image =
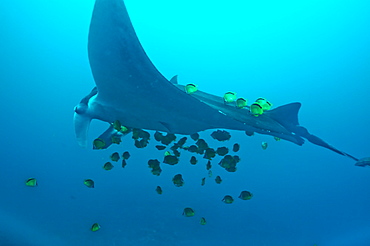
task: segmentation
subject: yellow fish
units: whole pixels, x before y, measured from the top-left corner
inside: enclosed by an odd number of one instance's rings
[[[34,187],[38,185],[37,183],[37,180],[34,178],[30,178],[28,179],[27,179],[25,183],[27,185],[25,186]]]
[[[195,215],[195,211],[191,208],[188,208],[188,207],[183,210],[183,215],[186,217],[191,217]]]
[[[88,188],[94,188],[94,181],[90,179],[86,179],[85,178],[84,183]]]
[[[229,195],[226,195],[222,200],[224,203],[229,204],[233,203],[234,199]]]
[[[114,167],[111,162],[106,162],[103,167],[105,170],[110,170]]]
[[[237,108],[245,108],[247,105],[247,100],[243,98],[239,98],[236,100],[236,104]]]
[[[266,142],[262,142],[261,146],[263,150],[266,150],[268,146],[268,143]]]
[[[222,180],[220,176],[218,176],[215,178],[215,182],[218,184],[221,184]]]
[[[156,191],[158,194],[162,194],[163,192],[161,187],[159,186],[157,186]]]
[[[93,145],[95,149],[101,149],[105,148],[106,144],[105,141],[99,138],[98,138],[93,141]]]
[[[98,223],[94,223],[91,228],[91,231],[96,232],[97,231],[101,228],[99,224]]]
[[[223,95],[225,96],[223,97],[225,102],[228,103],[234,102],[236,99],[236,93],[234,92],[227,92]]]
[[[250,200],[253,196],[253,194],[251,192],[247,191],[242,191],[239,197],[240,199],[245,200]]]
[[[118,152],[114,152],[110,157],[111,160],[117,162],[120,158],[120,156]]]
[[[250,111],[252,115],[257,117],[258,116],[262,114],[263,114],[263,107],[258,103],[257,102],[253,103],[250,107]]]
[[[174,176],[172,180],[174,184],[176,187],[180,187],[184,185],[184,181],[181,174],[178,174]]]
[[[206,220],[203,216],[200,220],[200,224],[202,225],[206,225]]]
[[[187,94],[191,94],[197,91],[198,90],[196,85],[194,84],[188,84],[185,86],[185,90]]]
[[[202,179],[201,185],[204,186],[205,184],[205,182],[206,178],[205,177],[203,178]]]

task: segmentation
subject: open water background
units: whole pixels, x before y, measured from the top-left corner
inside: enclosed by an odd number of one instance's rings
[[[202,158],[196,166],[189,165],[190,154],[184,153],[179,164],[175,166],[162,165],[163,172],[160,177],[152,176],[146,162],[151,158],[161,159],[164,154],[154,149],[154,139],[146,149],[136,149],[128,136],[121,145],[102,151],[81,149],[75,141],[73,125],[73,108],[94,86],[87,57],[87,36],[94,1],[48,0],[28,1],[0,1],[0,113],[1,120],[0,223],[0,246],[89,245],[182,246],[193,245],[314,246],[370,246],[370,168],[355,167],[352,160],[308,143],[300,147],[285,141],[275,142],[272,137],[259,135],[249,137],[239,132],[233,132],[230,142],[220,144],[210,140],[210,130],[201,134],[212,146],[225,145],[230,147],[235,141],[241,144],[240,159],[236,173],[228,173],[213,162],[213,178],[208,178],[205,187],[200,186],[200,179],[208,175]],[[361,0],[345,1],[249,1],[233,0],[225,2],[187,0],[171,1],[126,0],[126,5],[134,26],[145,50],[159,70],[168,78],[178,73],[180,84],[195,83],[201,90],[220,95],[229,90],[234,91],[252,101],[262,95],[276,106],[298,101],[303,103],[299,116],[301,125],[338,148],[360,158],[370,155],[370,95],[370,2]],[[118,164],[110,171],[103,170],[102,166],[114,151],[122,152],[127,150],[132,154],[125,169]],[[228,206],[220,201],[228,193],[236,198],[242,190],[250,190],[255,196],[249,201],[236,200]],[[90,132],[91,141],[105,130],[107,123],[93,122]],[[170,179],[177,173],[183,173],[186,185],[180,188],[174,187]],[[194,207],[197,216],[186,218],[181,215],[184,207]],[[34,188],[26,187],[24,181],[31,177],[38,178],[39,186]],[[89,189],[82,184],[87,177],[95,180],[95,189]],[[103,226],[97,233],[88,230],[95,221]],[[219,174],[224,182],[218,186],[212,179]],[[156,185],[161,185],[164,192],[159,196],[155,191]],[[260,145],[263,140],[269,143],[269,148],[263,151]],[[207,218],[207,226],[199,225],[199,217]]]

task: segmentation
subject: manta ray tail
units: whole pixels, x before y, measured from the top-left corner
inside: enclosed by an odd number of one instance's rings
[[[298,112],[301,106],[301,103],[293,103],[284,105],[265,113],[269,113],[269,116],[277,121],[282,125],[297,135],[305,138],[309,141],[314,144],[331,150],[341,155],[346,156],[358,162],[355,164],[358,166],[363,166],[370,165],[369,159],[364,157],[361,161],[357,158],[332,146],[320,138],[314,135],[309,133],[307,129],[299,125],[298,118]]]

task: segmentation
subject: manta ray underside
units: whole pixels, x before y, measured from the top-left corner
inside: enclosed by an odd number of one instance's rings
[[[88,41],[88,51],[90,64],[96,86],[75,108],[74,121],[77,140],[81,146],[87,146],[87,135],[91,119],[98,119],[110,123],[110,127],[99,138],[104,140],[107,148],[111,143],[110,139],[118,132],[112,127],[112,123],[118,120],[125,127],[161,131],[169,133],[189,135],[201,131],[209,129],[229,129],[271,135],[300,145],[304,143],[304,138],[313,143],[355,160],[359,166],[370,165],[370,160],[365,158],[360,160],[335,148],[319,138],[309,133],[306,128],[299,126],[298,115],[301,103],[293,103],[284,105],[268,111],[257,117],[251,114],[248,107],[241,109],[234,106],[225,104],[223,98],[199,91],[191,94],[186,93],[183,86],[178,84],[176,79],[169,81],[156,69],[146,54],[137,37],[124,4],[122,0],[96,0],[91,22]]]

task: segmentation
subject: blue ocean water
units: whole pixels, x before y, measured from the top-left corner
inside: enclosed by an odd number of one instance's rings
[[[136,149],[128,135],[120,145],[101,152],[80,148],[75,141],[73,122],[73,108],[94,86],[87,56],[87,36],[94,1],[0,1],[1,39],[0,73],[1,83],[1,163],[0,246],[89,245],[121,245],[182,246],[186,245],[325,246],[370,246],[370,197],[367,188],[370,184],[370,168],[355,167],[352,160],[320,147],[307,143],[300,147],[285,141],[276,142],[271,136],[256,135],[250,138],[241,132],[232,132],[231,141],[224,143],[211,142],[210,130],[200,134],[214,146],[241,144],[237,173],[228,173],[213,162],[213,177],[208,179],[205,186],[200,186],[201,179],[208,175],[203,158],[194,166],[189,164],[190,154],[185,152],[177,166],[162,165],[163,172],[159,177],[152,175],[147,165],[148,159],[163,158],[163,153],[156,151],[153,144],[143,149]],[[126,0],[125,3],[141,43],[157,68],[168,78],[178,73],[180,84],[196,83],[201,90],[222,96],[225,91],[234,91],[252,101],[260,96],[268,98],[275,106],[298,101],[303,104],[299,116],[301,125],[338,148],[359,158],[370,156],[370,110],[370,45],[370,4],[366,1],[267,1],[257,2],[236,0],[222,3],[211,1],[140,1]],[[103,170],[102,166],[114,151],[132,153],[124,170],[118,164],[110,171]],[[93,122],[89,135],[91,141],[106,129],[107,123]],[[183,173],[185,183],[184,187],[175,187],[170,180],[177,173]],[[241,190],[250,190],[254,196],[249,202],[236,199]],[[197,215],[189,219],[181,215],[185,207],[193,207]],[[26,188],[24,181],[31,177],[37,178],[39,186]],[[82,182],[89,177],[95,181],[95,189],[88,189]],[[236,198],[233,204],[224,204],[221,200],[226,194]],[[91,224],[98,222],[102,228],[96,232],[90,232]],[[224,181],[219,185],[212,180],[216,175],[220,175]],[[163,188],[163,195],[158,195],[155,191],[157,184]],[[203,226],[198,223],[201,216],[207,218],[207,224]],[[265,151],[261,147],[262,140],[270,145]]]

